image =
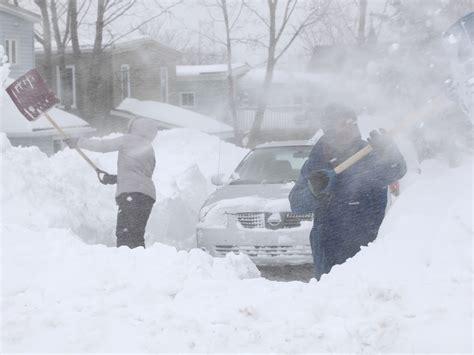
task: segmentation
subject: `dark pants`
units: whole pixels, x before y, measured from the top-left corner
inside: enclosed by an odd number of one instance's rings
[[[135,248],[140,246],[145,247],[144,237],[146,225],[155,201],[150,197],[141,193],[123,193],[116,198],[118,209],[116,232],[117,240],[117,247],[123,246],[127,246],[130,248]]]

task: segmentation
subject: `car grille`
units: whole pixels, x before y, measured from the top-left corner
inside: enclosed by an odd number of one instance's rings
[[[239,253],[243,253],[251,257],[264,257],[287,256],[299,256],[299,257],[312,255],[310,245],[290,246],[276,246],[272,245],[264,246],[244,246],[222,245],[215,245],[215,252],[217,256],[224,256],[230,252]]]
[[[265,228],[265,214],[263,213],[237,213],[237,218],[242,227],[247,228]]]
[[[237,219],[240,224],[243,228],[251,229],[256,228],[279,229],[283,229],[296,228],[301,226],[301,222],[306,221],[313,221],[313,213],[303,214],[294,213],[290,212],[286,212],[280,213],[280,223],[269,223],[269,218],[273,215],[272,213],[254,212],[246,212],[244,213],[237,213]]]

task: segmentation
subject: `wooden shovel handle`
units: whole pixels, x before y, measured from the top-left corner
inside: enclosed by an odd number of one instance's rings
[[[76,150],[81,156],[96,172],[100,171],[100,170],[82,150],[78,147],[75,147]],[[47,112],[43,112],[43,113],[48,120],[64,137],[64,138],[68,139],[69,137],[53,119]]]
[[[338,174],[342,172],[357,162],[370,153],[373,149],[371,145],[367,145],[367,146],[360,150],[352,156],[337,166],[334,170],[336,174]]]
[[[433,117],[432,112],[433,114],[434,109],[438,109],[446,107],[450,103],[444,95],[440,95],[434,99],[428,104],[424,106],[418,110],[412,115],[405,119],[396,127],[388,132],[388,134],[393,135],[397,134],[404,129],[410,126],[415,122],[419,121],[423,118],[427,117]],[[337,166],[334,170],[336,174],[342,173],[345,170],[357,162],[370,153],[374,149],[369,145],[368,145],[362,149],[346,160]],[[431,116],[426,115],[431,114]]]

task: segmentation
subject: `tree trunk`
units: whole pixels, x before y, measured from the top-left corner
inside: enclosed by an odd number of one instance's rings
[[[52,52],[52,46],[51,42],[52,40],[50,22],[47,4],[46,0],[35,0],[35,4],[39,7],[41,13],[43,29],[43,36],[40,42],[42,44],[44,51],[44,58],[42,66],[42,69],[44,73],[46,82],[47,82],[49,87],[54,87],[53,79],[54,77],[53,73]]]
[[[69,4],[68,5],[70,9],[70,28],[71,38],[73,53],[75,57],[79,57],[81,53],[80,54],[80,49],[78,33],[77,6],[77,0],[69,0]]]
[[[50,0],[51,17],[54,33],[57,48],[57,52],[59,73],[59,88],[57,88],[61,93],[62,104],[63,103],[66,110],[71,110],[71,105],[70,101],[66,99],[66,88],[65,84],[67,79],[66,72],[65,44],[62,40],[60,31],[59,26],[59,22],[57,14],[56,1],[54,0]]]
[[[366,24],[367,4],[367,0],[360,0],[360,4],[359,11],[360,9],[359,16],[358,39],[358,43],[359,45],[363,45],[366,41],[365,32]]]
[[[102,128],[103,120],[102,120],[106,110],[106,106],[102,90],[104,90],[104,84],[102,78],[103,44],[104,16],[105,12],[105,0],[98,0],[97,7],[96,30],[93,51],[89,71],[86,94],[86,110],[91,124],[98,128]]]
[[[77,0],[69,0],[68,6],[69,6],[70,25],[70,29],[72,48],[72,59],[75,66],[76,82],[77,103],[76,104],[81,116],[86,117],[87,116],[86,111],[84,107],[84,100],[85,102],[83,86],[83,71],[84,73],[83,63],[81,59],[81,52],[79,43],[78,26],[78,21]]]
[[[260,134],[261,128],[268,102],[268,95],[273,79],[274,68],[276,63],[275,56],[277,42],[276,33],[276,9],[277,3],[270,0],[268,0],[270,18],[269,33],[269,43],[267,59],[267,63],[265,77],[261,95],[258,104],[254,119],[247,144],[248,147],[254,147]]]
[[[228,98],[229,110],[231,114],[232,121],[234,132],[234,136],[235,144],[241,145],[242,139],[242,135],[240,131],[238,122],[236,105],[235,84],[233,76],[232,59],[232,42],[231,44],[229,21],[227,9],[227,0],[222,0],[221,6],[222,6],[223,13],[226,31],[226,39],[227,59],[228,77],[227,75],[228,87]]]
[[[247,146],[251,148],[255,147],[260,134],[261,128],[263,121],[268,102],[268,96],[271,86],[273,79],[273,75],[275,63],[273,58],[267,62],[266,72],[263,87],[262,93],[258,103],[257,109],[255,113],[254,119],[250,133],[248,141]]]

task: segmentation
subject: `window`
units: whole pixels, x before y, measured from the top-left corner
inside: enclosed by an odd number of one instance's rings
[[[194,93],[190,93],[182,92],[180,95],[181,102],[181,106],[194,107],[195,105],[195,95]]]
[[[161,101],[166,103],[167,101],[168,103],[168,68],[166,67],[161,67],[160,70],[160,79],[161,97]]]
[[[238,94],[238,99],[240,103],[243,107],[248,107],[250,105],[249,98],[249,93],[247,91],[243,91]]]
[[[128,64],[122,64],[121,67],[121,86],[122,100],[128,97],[131,97],[130,80],[130,68]]]
[[[75,65],[66,65],[65,70],[63,81],[60,74],[59,66],[56,67],[57,87],[58,95],[61,103],[64,107],[69,108],[71,107],[76,108],[76,93],[75,70]]]
[[[56,153],[64,149],[65,144],[63,142],[65,141],[61,140],[54,139],[53,142],[53,152]]]
[[[8,58],[8,63],[13,64],[18,64],[17,47],[17,40],[13,39],[6,39],[5,42],[5,46],[6,54]]]
[[[290,146],[288,147],[274,147],[258,148],[249,153],[239,165],[236,169],[236,173],[237,179],[231,182],[232,185],[243,184],[278,184],[296,181],[300,175],[300,171],[303,165],[308,158],[312,148],[311,146]]]

